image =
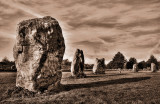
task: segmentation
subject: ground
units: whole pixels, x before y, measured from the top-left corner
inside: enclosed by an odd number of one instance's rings
[[[79,79],[74,79],[70,77],[70,72],[63,72],[63,75],[61,83],[62,83],[65,89],[65,90],[62,91],[57,93],[48,95],[42,94],[40,94],[34,97],[24,97],[16,98],[10,97],[12,98],[1,99],[0,103],[11,104],[25,104],[23,103],[32,104],[41,104],[39,103],[46,104],[54,104],[54,103],[59,104],[63,103],[66,104],[83,104],[87,103],[94,104],[147,104],[160,104],[160,72],[154,73],[152,73],[148,71],[141,71],[137,73],[134,73],[130,71],[122,71],[120,74],[119,71],[106,71],[106,74],[96,75],[92,74],[91,70],[85,72],[87,76],[88,77]],[[1,72],[0,75],[0,96],[1,98],[6,91],[6,90],[15,87],[15,84],[16,72]]]

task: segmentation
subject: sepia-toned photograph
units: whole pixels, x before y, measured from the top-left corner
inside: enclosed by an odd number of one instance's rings
[[[0,104],[160,104],[160,0],[0,0]]]

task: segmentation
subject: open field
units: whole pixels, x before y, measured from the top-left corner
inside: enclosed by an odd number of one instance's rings
[[[160,104],[160,72],[154,73],[149,72],[141,71],[137,73],[133,73],[130,71],[122,71],[122,73],[119,73],[119,71],[106,71],[106,74],[102,75],[93,75],[91,71],[86,71],[84,72],[88,75],[87,76],[86,78],[78,79],[74,79],[70,78],[70,72],[63,72],[62,83],[65,89],[64,91],[46,96],[45,94],[34,97],[28,98],[30,97],[18,98],[10,98],[4,99],[0,102],[3,103],[10,104],[12,103],[17,104],[21,103],[22,104],[26,103],[33,104],[37,104],[44,103],[48,104],[52,103],[61,104],[59,103],[70,104],[74,103],[81,104],[87,103],[94,104],[126,104],[145,104],[143,103],[152,104]],[[7,89],[14,88],[15,84],[16,72],[1,72],[0,75],[0,97],[2,97],[4,93]]]

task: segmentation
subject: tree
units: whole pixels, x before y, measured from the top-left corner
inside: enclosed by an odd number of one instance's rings
[[[71,62],[67,59],[63,60],[62,61],[62,65],[71,65]]]
[[[112,69],[112,65],[113,61],[111,61],[106,65],[106,69]]]
[[[160,62],[158,62],[158,69],[160,69]]]
[[[132,57],[131,57],[127,63],[126,67],[127,65],[127,69],[132,69],[134,64],[138,63],[137,62],[136,58]]]
[[[1,62],[5,62],[6,63],[10,62],[8,58],[5,56],[2,60]]]
[[[116,54],[115,55],[112,60],[113,61],[110,61],[107,65],[107,70],[108,68],[111,69],[116,69],[121,68],[122,69],[124,65],[124,64],[126,61],[126,60],[123,54],[119,52]]]
[[[159,65],[157,60],[152,54],[149,59],[148,59],[146,63],[147,63],[147,67],[151,67],[151,63],[154,63],[156,66],[157,69]]]
[[[138,63],[138,68],[141,69],[147,68],[147,65],[145,61],[142,61]]]

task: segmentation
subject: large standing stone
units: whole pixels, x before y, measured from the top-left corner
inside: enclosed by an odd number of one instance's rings
[[[153,63],[151,63],[151,72],[156,72],[156,65]]]
[[[63,57],[65,49],[65,45],[64,40],[62,33],[62,31],[57,20],[49,16],[47,16],[43,18],[37,18],[23,21],[19,23],[18,28],[18,33],[16,43],[13,50],[13,53],[16,65],[17,71],[16,86],[18,87],[22,87],[31,91],[42,91],[46,90],[51,89],[51,88],[56,89],[59,87],[62,75],[61,68],[61,64]]]
[[[86,76],[83,71],[84,71],[84,55],[82,50],[78,49],[77,49],[73,58],[71,66],[71,75],[77,77],[85,77]]]
[[[137,64],[133,64],[133,72],[138,72],[138,69]]]
[[[105,59],[104,58],[100,59],[96,58],[96,59],[93,69],[93,73],[96,74],[105,74]]]

